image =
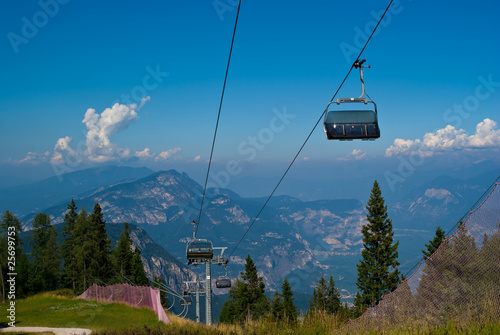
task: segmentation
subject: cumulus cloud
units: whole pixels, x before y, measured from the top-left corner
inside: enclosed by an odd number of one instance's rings
[[[72,138],[67,136],[59,139],[56,144],[54,148],[54,153],[50,160],[54,164],[61,164],[65,162],[65,157],[67,161],[69,156],[74,160],[81,159],[80,155],[74,150],[70,147],[69,143],[71,142]]]
[[[86,112],[82,123],[84,123],[87,129],[86,140],[86,145],[87,157],[90,161],[101,162],[113,159],[118,152],[116,152],[116,145],[110,142],[110,136],[126,128],[138,120],[137,108],[137,104],[125,105],[117,103],[110,108],[106,108],[101,114],[96,113],[95,109],[89,108]]]
[[[496,129],[497,123],[488,118],[477,124],[475,134],[469,135],[462,129],[457,129],[450,125],[433,133],[428,133],[424,135],[422,139],[409,140],[399,139],[395,139],[393,145],[386,149],[385,157],[389,157],[400,154],[411,154],[416,153],[424,157],[428,157],[435,154],[452,150],[487,148],[493,147],[500,148],[500,129]]]
[[[155,157],[155,161],[157,162],[160,161],[164,161],[170,158],[175,154],[181,150],[179,147],[176,147],[176,148],[165,151],[162,152]]]
[[[28,152],[26,156],[23,158],[19,160],[12,160],[10,159],[6,162],[11,163],[18,165],[23,164],[36,165],[40,164],[42,162],[46,162],[50,161],[50,153],[51,152],[47,151],[45,153],[41,154],[40,154],[36,152]]]
[[[341,160],[358,160],[365,159],[368,153],[360,149],[354,149],[352,152],[345,157],[341,158],[338,159]]]
[[[142,151],[136,151],[135,156],[140,158],[142,159],[146,159],[151,157],[152,155],[149,148],[146,148]]]

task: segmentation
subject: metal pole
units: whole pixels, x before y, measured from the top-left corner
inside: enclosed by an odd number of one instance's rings
[[[212,324],[211,295],[211,261],[206,261],[206,282],[205,286],[206,304],[206,324],[210,326]]]
[[[196,290],[196,323],[199,323],[200,321],[200,313],[199,296],[199,287],[197,287]]]

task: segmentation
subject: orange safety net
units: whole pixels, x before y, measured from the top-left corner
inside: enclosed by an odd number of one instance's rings
[[[159,321],[169,324],[170,322],[161,304],[160,295],[160,290],[144,286],[135,286],[128,284],[116,284],[103,287],[94,284],[79,296],[76,298],[90,300],[94,300],[98,302],[104,302],[123,303],[130,306],[140,308],[147,308],[154,311],[158,315]]]
[[[352,333],[362,333],[368,331],[380,332],[411,328],[426,329],[446,326],[448,322],[465,325],[495,323],[500,320],[500,182],[495,184],[480,205],[470,212],[465,220],[451,236],[447,238],[427,260],[421,262],[411,276],[401,282],[395,291],[383,297],[377,306],[366,310],[362,316],[350,322],[340,330]]]

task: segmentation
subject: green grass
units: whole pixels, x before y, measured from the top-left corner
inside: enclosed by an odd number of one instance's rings
[[[52,327],[75,328],[87,328],[94,331],[99,330],[115,330],[119,331],[129,329],[139,325],[154,328],[161,328],[167,326],[160,322],[154,312],[148,309],[143,308],[139,309],[116,303],[101,303],[68,297],[66,291],[58,291],[56,292],[40,294],[26,299],[20,299],[16,301],[16,327]],[[7,304],[2,304],[0,308],[5,311]]]
[[[210,327],[170,315],[171,325],[166,325],[158,321],[156,314],[148,309],[137,309],[122,304],[110,303],[97,303],[93,301],[74,299],[67,290],[41,294],[25,299],[19,299],[16,303],[16,327],[27,326],[78,328],[87,328],[93,330],[94,335],[149,335],[180,334],[191,335],[195,334],[212,335],[232,334],[236,335],[251,334],[273,334],[314,335],[338,333],[338,334],[348,333],[337,330],[345,323],[334,316],[325,314],[318,314],[311,318],[307,318],[298,324],[292,326],[280,324],[265,319],[241,325],[217,325]],[[416,324],[383,333],[386,334],[429,334],[433,335],[476,334],[500,334],[500,320],[494,318],[489,324],[473,324],[461,322],[451,322],[440,328],[431,328]],[[350,330],[348,334],[380,334],[369,329]],[[0,309],[5,310],[8,304],[1,304]],[[26,334],[19,331],[5,334]],[[51,335],[51,333],[36,333],[40,334]],[[0,321],[0,326],[6,324]]]

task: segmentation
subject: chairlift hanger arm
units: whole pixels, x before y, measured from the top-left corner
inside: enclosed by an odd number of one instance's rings
[[[354,66],[357,70],[359,67],[360,73],[360,77],[362,89],[362,94],[358,97],[362,99],[365,94],[364,83],[363,68],[371,68],[370,64],[365,66],[363,65],[366,61],[366,59],[361,60],[357,59],[354,64]]]

